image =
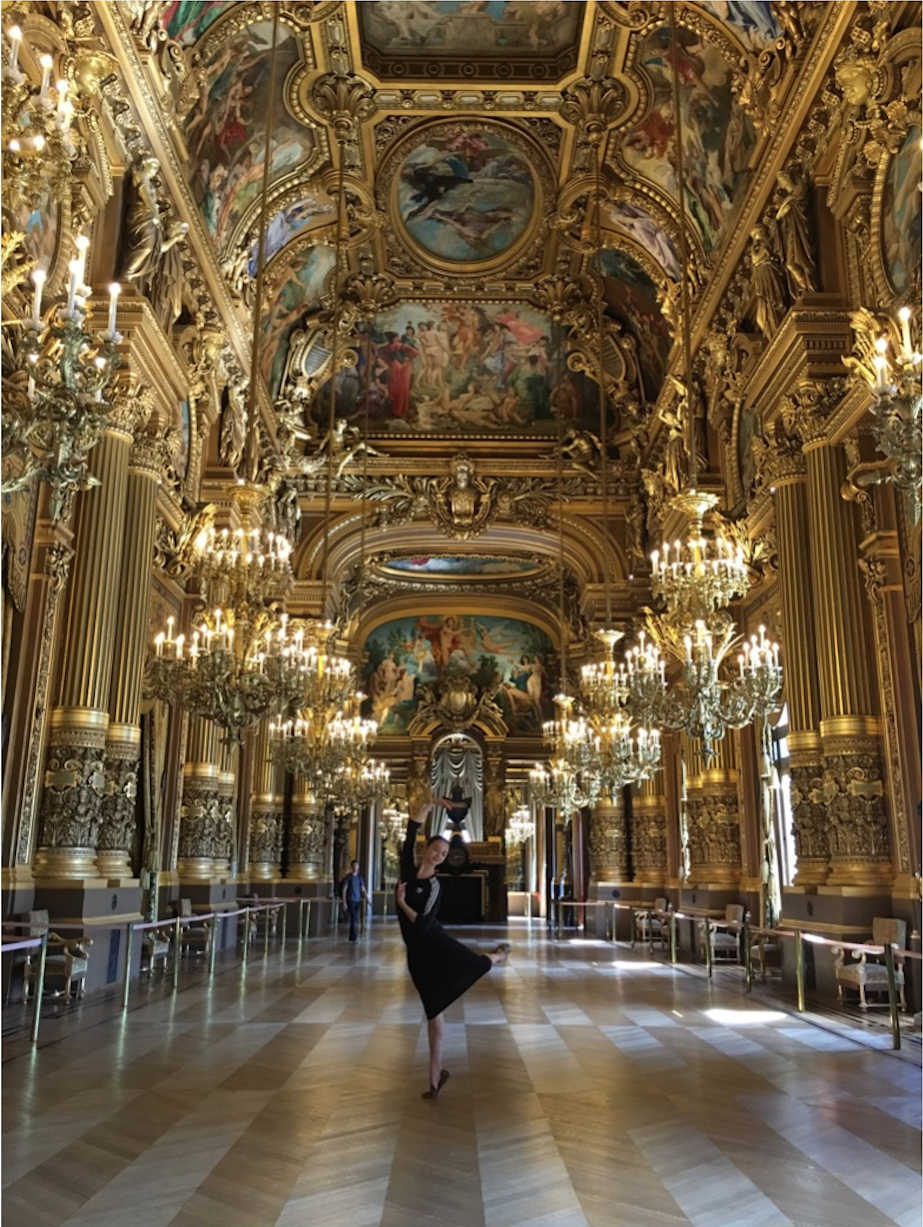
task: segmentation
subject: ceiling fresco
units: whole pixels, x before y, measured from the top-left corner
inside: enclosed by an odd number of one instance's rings
[[[657,288],[649,276],[632,257],[619,250],[607,249],[602,254],[602,264],[605,281],[607,303],[623,322],[636,342],[638,359],[646,398],[650,403],[654,401],[663,381],[672,340],[670,329],[660,310],[657,300]]]
[[[400,618],[377,627],[365,641],[364,689],[368,696],[363,713],[379,721],[379,735],[399,735],[405,733],[419,706],[422,688],[438,682],[448,673],[468,677],[479,690],[500,684],[495,699],[513,736],[540,733],[542,722],[552,717],[552,682],[549,673],[554,648],[544,631],[529,622],[487,615],[455,614],[444,611]]]
[[[498,578],[521,577],[536,573],[545,565],[532,559],[520,559],[487,555],[458,555],[442,556],[414,555],[403,558],[392,558],[380,564],[383,570],[421,578],[431,577],[435,579],[476,578],[494,577]]]
[[[262,316],[261,371],[272,396],[278,395],[285,369],[291,335],[301,323],[306,315],[317,308],[324,289],[325,282],[334,265],[334,251],[328,246],[317,246],[304,251],[285,254],[270,271],[268,305]]]
[[[910,288],[913,269],[918,266],[921,247],[921,196],[920,189],[922,158],[920,125],[914,124],[910,128],[897,154],[889,165],[882,198],[882,241],[885,266],[895,292],[902,293]]]
[[[175,0],[166,5],[162,20],[169,37],[183,46],[191,46],[196,42],[224,11],[230,8],[235,0]]]
[[[485,0],[474,4],[467,0],[374,0],[357,5],[364,64],[382,79],[460,75],[467,79],[556,80],[576,65],[584,4],[566,0]]]
[[[255,210],[261,188],[265,153],[265,120],[268,113],[272,47],[272,22],[258,22],[217,48],[203,66],[208,88],[202,91],[195,107],[185,120],[183,134],[191,163],[196,168],[192,180],[193,193],[219,251],[223,251],[249,210]],[[270,167],[270,186],[311,160],[316,151],[315,132],[287,112],[284,101],[288,86],[287,77],[302,60],[300,40],[292,31],[281,25],[277,50],[275,120]]]
[[[731,28],[748,49],[761,51],[776,40],[782,34],[782,29],[773,12],[770,0],[700,0],[700,6]]]
[[[567,369],[567,336],[556,331],[549,317],[525,305],[508,303],[410,302],[376,315],[370,329],[356,339],[357,363],[340,373],[337,400],[339,414],[349,420],[367,416],[372,431],[427,433],[556,433],[559,418],[593,429],[598,425],[598,399],[595,386],[581,374]],[[326,404],[326,396],[319,396],[318,405]]]
[[[658,303],[680,277],[672,83],[674,40],[656,5],[636,10],[614,3],[405,0],[308,6],[281,0],[271,177],[273,201],[266,238],[267,275],[260,368],[271,396],[289,396],[302,373],[288,370],[292,335],[313,328],[320,362],[328,362],[333,346],[316,313],[334,261],[329,246],[308,247],[314,227],[327,243],[336,208],[331,196],[338,163],[330,116],[317,99],[314,87],[335,62],[367,100],[346,156],[351,234],[342,274],[384,277],[386,309],[367,310],[349,324],[347,361],[336,377],[338,414],[383,436],[553,435],[561,419],[577,430],[599,430],[594,328],[560,324],[558,341],[537,289],[545,277],[570,278],[584,295],[593,284],[592,207],[574,107],[592,64],[606,64],[618,98],[603,156],[604,301],[620,330],[609,335],[607,369],[624,396],[650,406],[661,392],[673,335]],[[192,191],[225,269],[241,288],[255,273],[272,36],[265,8],[239,3],[176,3],[164,8],[164,27],[206,87],[178,122],[188,156]],[[769,4],[705,1],[682,8],[674,63],[680,79],[691,272],[701,285],[745,186],[757,137],[752,121],[731,95],[734,47],[756,55],[777,43],[781,28]],[[891,246],[894,279],[901,279],[900,231],[894,225]],[[314,370],[307,402],[328,375]],[[892,184],[893,216],[900,219],[902,198]]]
[[[718,49],[704,42],[695,32],[681,27],[677,32],[677,66],[681,86],[680,97],[688,215],[707,253],[714,249],[741,185],[745,182],[750,154],[756,141],[752,121],[733,101],[731,93],[731,68]],[[621,155],[628,168],[663,189],[674,201],[677,196],[674,143],[676,131],[672,90],[673,46],[670,28],[661,26],[650,33],[640,47],[638,63],[650,77],[653,93],[650,109],[626,137]]]

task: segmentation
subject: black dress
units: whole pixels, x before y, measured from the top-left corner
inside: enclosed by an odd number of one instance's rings
[[[411,921],[399,907],[398,914],[402,935],[407,948],[408,966],[412,980],[421,998],[427,1019],[434,1019],[492,967],[492,961],[488,956],[478,954],[449,935],[435,918],[441,888],[436,877],[420,879],[416,876],[415,857],[415,837],[420,824],[410,820],[401,855],[401,880],[406,883],[406,902],[417,914],[417,921]]]

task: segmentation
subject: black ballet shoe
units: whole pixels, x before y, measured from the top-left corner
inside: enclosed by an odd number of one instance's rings
[[[440,1072],[438,1085],[431,1085],[430,1089],[422,1094],[422,1099],[434,1099],[438,1096],[439,1092],[448,1080],[450,1075],[448,1070],[442,1069]]]

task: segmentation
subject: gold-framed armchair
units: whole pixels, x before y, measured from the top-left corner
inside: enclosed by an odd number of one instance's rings
[[[706,922],[708,940],[710,944],[712,961],[739,961],[740,951],[740,940],[745,914],[744,904],[727,904],[725,908],[725,916],[722,920],[710,919]]]
[[[29,936],[35,937],[47,932],[48,938],[44,977],[44,990],[55,996],[62,996],[65,1001],[84,995],[90,948],[93,940],[85,937],[64,938],[51,930],[48,909],[38,909],[27,912],[26,917],[29,924]],[[38,977],[40,950],[30,949],[26,953],[23,971],[23,1002],[28,1003]],[[49,988],[54,983],[61,984],[60,988]],[[76,993],[71,990],[75,981],[77,986]]]
[[[187,954],[191,953],[204,956],[207,952],[211,931],[212,921],[204,921],[200,925],[188,924],[181,925],[180,938],[180,954]],[[174,914],[181,919],[192,918],[195,914],[192,907],[192,901],[187,897],[183,897],[173,904]]]
[[[173,935],[169,927],[159,929],[147,929],[143,931],[141,945],[141,971],[151,974],[159,968],[165,972],[170,953]]]
[[[666,915],[668,902],[666,897],[659,897],[654,900],[650,909],[641,910],[635,912],[636,926],[636,936],[644,943],[652,947],[655,940],[659,941],[663,946],[665,937],[668,933],[669,925]]]
[[[887,1005],[887,999],[883,1002],[868,1002],[866,994],[871,993],[888,995],[887,970],[883,956],[868,955],[865,951],[846,951],[840,947],[832,947],[838,1000],[844,1002],[844,986],[857,991],[859,996],[859,1008],[864,1010],[876,1005]],[[890,946],[895,953],[894,978],[901,1008],[906,1010],[904,969],[899,960],[901,950],[906,949],[907,935],[907,922],[897,918],[875,917],[872,921],[872,932],[870,943],[877,946]],[[850,955],[854,961],[846,962]]]

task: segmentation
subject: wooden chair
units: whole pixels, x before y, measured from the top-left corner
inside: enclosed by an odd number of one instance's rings
[[[846,963],[847,952],[836,946],[831,952],[836,956],[834,964],[838,998],[842,1003],[844,986],[859,992],[859,1009],[868,1009],[873,1004],[887,1005],[887,1001],[871,1003],[866,999],[866,993],[888,994],[887,970],[882,956],[869,955],[860,951],[849,952],[857,962]],[[890,945],[895,952],[906,949],[907,925],[905,921],[897,918],[875,917],[872,922],[872,932],[870,943],[879,946]],[[898,954],[895,959],[894,977],[901,1008],[906,1010],[904,969],[897,962]]]
[[[92,944],[92,939],[81,937],[66,939],[51,931],[48,909],[36,909],[26,914],[30,927],[28,935],[33,937],[48,932],[48,948],[45,965],[44,982],[45,990],[54,996],[63,995],[64,1001],[70,1001],[74,995],[80,998],[84,995],[89,956],[88,949]],[[40,951],[36,949],[31,949],[26,952],[23,975],[23,1001],[28,1002],[37,977]],[[61,988],[49,989],[49,982],[60,982]],[[77,981],[77,994],[72,993],[72,984]]]
[[[142,936],[141,951],[141,970],[152,974],[158,967],[165,972],[170,953],[172,941],[172,934],[169,928],[144,930]]]
[[[207,921],[199,925],[186,924],[181,927],[180,940],[180,955],[192,953],[204,956],[207,952],[212,923]],[[182,919],[194,916],[191,900],[187,897],[183,897],[173,904],[174,915]]]
[[[650,910],[636,912],[636,933],[640,940],[652,947],[655,939],[660,941],[662,946],[664,942],[665,930],[668,934],[669,925],[665,917],[667,910],[667,897],[657,897],[654,901]]]

